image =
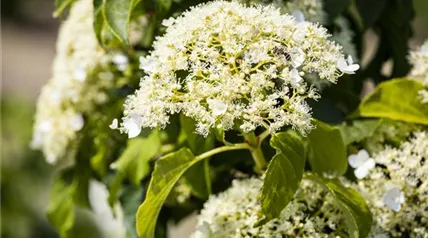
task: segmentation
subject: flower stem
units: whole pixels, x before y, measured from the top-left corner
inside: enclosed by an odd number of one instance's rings
[[[254,132],[250,132],[252,133],[248,133],[244,134],[244,138],[245,138],[247,143],[248,143],[251,154],[259,171],[257,172],[261,172],[266,168],[267,164],[263,154],[259,140],[259,138],[255,136]]]
[[[196,157],[197,160],[201,160],[212,156],[216,154],[221,153],[227,151],[234,150],[247,149],[251,149],[248,143],[239,143],[239,144],[235,144],[226,146],[219,147],[212,150],[206,152]]]

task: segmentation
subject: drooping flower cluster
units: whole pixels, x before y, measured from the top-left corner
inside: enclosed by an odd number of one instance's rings
[[[224,192],[209,198],[199,216],[196,231],[192,234],[191,238],[228,237],[259,237],[263,238],[278,237],[333,237],[347,234],[346,227],[342,218],[342,214],[333,201],[333,198],[323,189],[312,182],[303,180],[301,186],[293,199],[281,213],[279,217],[270,221],[262,226],[254,227],[259,218],[258,215],[261,209],[258,199],[262,184],[262,180],[255,178],[240,181],[238,180],[233,181],[232,187]]]
[[[301,80],[304,73],[317,73],[321,80],[335,81],[343,74],[338,70],[346,70],[339,62],[345,61],[340,46],[328,40],[329,36],[324,28],[308,22],[298,22],[290,15],[281,15],[279,11],[271,7],[246,7],[235,2],[218,1],[195,7],[177,18],[165,21],[164,25],[168,27],[164,36],[158,38],[154,44],[154,51],[148,56],[141,59],[141,66],[147,74],[141,81],[139,90],[127,99],[121,129],[131,137],[139,135],[141,127],[164,127],[168,124],[170,114],[181,113],[197,121],[197,133],[207,135],[210,129],[216,127],[227,131],[237,125],[244,132],[254,131],[256,127],[263,125],[273,133],[282,127],[288,125],[304,133],[311,129],[311,110],[304,100],[308,98],[319,98],[316,89]]]
[[[428,40],[424,42],[424,43],[420,48],[419,50],[410,52],[409,59],[413,67],[410,73],[410,78],[419,80],[422,82],[428,87]],[[420,91],[419,92],[419,93],[422,99],[422,103],[428,103],[428,89],[424,89]]]
[[[401,237],[405,234],[410,234],[410,237],[426,237],[428,232],[428,163],[426,160],[428,157],[428,134],[425,132],[416,132],[409,141],[405,142],[398,148],[388,148],[376,154],[371,158],[352,158],[353,164],[357,163],[361,166],[371,160],[374,160],[376,166],[365,166],[366,174],[355,186],[367,200],[375,221],[374,225],[376,229],[372,232],[387,234],[392,237]],[[365,153],[358,153],[366,157]]]
[[[41,149],[44,153],[47,161],[53,163],[63,156],[71,141],[76,139],[76,133],[83,128],[85,122],[84,114],[93,110],[96,105],[104,103],[108,98],[104,90],[112,86],[114,76],[108,63],[113,62],[119,70],[125,70],[128,63],[127,57],[120,54],[109,56],[98,44],[93,27],[93,4],[91,0],[79,0],[73,4],[68,18],[61,27],[57,44],[57,53],[53,67],[53,77],[43,88],[37,104],[37,112],[35,119],[33,138],[31,145],[34,149]]]

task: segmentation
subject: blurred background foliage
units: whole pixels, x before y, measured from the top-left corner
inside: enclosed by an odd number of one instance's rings
[[[1,181],[1,237],[7,238],[40,237],[46,238],[58,236],[46,219],[46,209],[49,199],[49,192],[53,171],[52,167],[46,164],[41,153],[30,150],[28,146],[31,138],[33,118],[36,99],[42,85],[49,79],[51,72],[51,65],[55,52],[55,41],[60,20],[52,18],[54,7],[54,0],[2,0],[1,5],[2,35],[2,70],[1,115],[2,138]],[[395,37],[410,37],[410,48],[414,48],[422,43],[428,36],[428,0],[413,0],[414,5],[413,36],[408,32],[398,31],[400,35],[392,36],[382,35],[377,40],[372,31],[364,34],[365,50],[372,54],[371,58],[361,60],[365,63],[380,57],[378,68],[384,66],[383,52],[394,49],[394,39],[390,42],[382,40]],[[398,13],[387,10],[379,14],[388,14],[389,17],[382,17],[392,22],[375,21],[376,15],[372,0],[360,1],[366,2],[367,14],[373,17],[373,21],[363,24],[375,26],[375,33],[382,32],[385,28],[392,27]],[[77,214],[82,217],[77,225],[86,228],[78,230],[90,232],[92,237],[103,237],[96,229],[91,216],[82,211]],[[362,72],[362,76],[370,75],[377,82],[381,81],[390,76],[403,74],[407,67],[403,61],[401,68],[392,67],[391,74],[373,76],[374,72],[370,72],[370,68]],[[398,51],[393,52],[397,57],[401,57],[408,52]],[[404,14],[412,14],[407,9],[402,9]],[[82,234],[76,234],[76,237],[87,237]],[[376,52],[376,44],[380,46]],[[403,2],[408,0],[397,0]],[[381,0],[377,2],[386,2]]]

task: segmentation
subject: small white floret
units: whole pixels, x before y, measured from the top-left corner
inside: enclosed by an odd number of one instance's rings
[[[115,118],[109,126],[112,130],[113,128],[113,130],[118,128],[118,120],[116,119]]]
[[[228,106],[223,102],[219,100],[212,99],[208,99],[207,102],[209,106],[210,110],[211,109],[214,116],[219,116],[225,114],[227,110]]]
[[[293,48],[290,55],[291,59],[292,66],[295,68],[296,68],[302,65],[305,59],[305,54],[302,49],[296,47],[294,48]]]
[[[356,71],[361,67],[357,64],[354,64],[353,60],[351,55],[349,55],[346,61],[344,57],[339,58],[339,59],[337,62],[337,66],[340,71],[346,74],[355,74],[355,70]]]
[[[376,163],[375,162],[369,155],[367,151],[363,149],[356,154],[353,154],[348,157],[348,161],[351,167],[355,168],[354,172],[355,176],[359,179],[361,179],[367,176],[370,170],[374,168]]]
[[[305,17],[303,13],[301,11],[297,10],[295,11],[293,11],[292,14],[297,22],[301,22],[305,21]]]
[[[397,187],[392,187],[384,193],[383,199],[383,203],[387,206],[391,208],[392,210],[396,212],[400,211],[401,207],[405,200],[404,193]]]
[[[133,138],[138,136],[141,132],[141,125],[140,127],[141,121],[140,123],[141,119],[139,115],[134,114],[129,117],[123,120],[123,127],[124,127],[128,134],[128,138]]]

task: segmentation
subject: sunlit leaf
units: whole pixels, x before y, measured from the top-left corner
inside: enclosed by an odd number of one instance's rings
[[[174,185],[186,171],[190,167],[200,161],[194,157],[194,156],[188,148],[184,148],[176,152],[166,155],[157,161],[148,189],[146,197],[143,203],[139,208],[137,214],[137,232],[141,238],[153,238],[158,216],[164,202]]]
[[[272,136],[270,143],[272,147],[276,149],[277,153],[272,159],[269,164],[266,172],[261,194],[261,203],[263,215],[265,215],[265,219],[258,223],[261,224],[279,216],[279,215],[293,197],[300,184],[303,174],[305,162],[305,150],[303,142],[299,136],[290,130],[289,132],[281,132]]]
[[[315,120],[313,125],[316,125],[316,129],[312,130],[308,136],[309,142],[310,153],[309,154],[309,162],[313,171],[320,174],[328,174],[337,176],[342,175],[346,172],[347,168],[347,157],[345,144],[342,138],[341,132],[337,127],[331,126],[327,124],[320,121]]]
[[[379,84],[375,91],[365,98],[359,107],[358,111],[351,116],[386,118],[412,123],[428,125],[428,104],[422,104],[418,93],[423,87],[422,82],[402,78],[404,79],[395,79]]]
[[[132,10],[133,6],[133,0],[104,0],[104,4],[103,8],[104,10],[104,14],[106,22],[113,33],[122,43],[128,44],[128,38],[129,24]]]

